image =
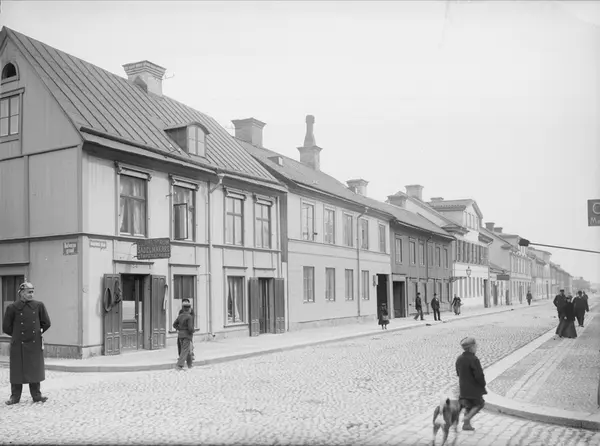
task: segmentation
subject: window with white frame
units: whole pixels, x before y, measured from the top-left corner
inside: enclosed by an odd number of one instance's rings
[[[255,239],[256,247],[261,248],[271,248],[271,206],[265,203],[255,203]]]
[[[314,209],[314,205],[309,203],[303,202],[301,210],[302,228],[302,239],[308,241],[314,241],[315,232]]]
[[[119,226],[121,234],[136,236],[146,236],[147,232],[147,179],[121,174],[119,183],[120,187],[120,202],[119,217],[120,221]]]
[[[344,245],[350,247],[354,246],[353,223],[353,216],[349,214],[343,214],[343,227]]]
[[[326,268],[325,272],[326,280],[326,288],[325,297],[326,301],[335,301],[336,296],[335,295],[335,268]]]
[[[379,227],[379,251],[385,253],[386,251],[386,244],[387,240],[386,233],[386,226],[382,224],[379,224],[378,229]]]
[[[303,266],[303,302],[308,303],[315,302],[314,283],[314,267]]]
[[[330,244],[335,244],[335,210],[325,208],[324,223],[324,231],[325,229],[324,238],[324,242]]]
[[[195,241],[195,201],[196,195],[195,190],[196,189],[178,186],[173,186],[173,238],[176,240],[184,240]]]
[[[401,264],[403,260],[403,242],[401,238],[396,236],[395,241],[395,260],[396,264]]]
[[[354,283],[353,270],[351,269],[346,269],[345,272],[345,300],[350,301],[354,300]]]
[[[20,94],[17,94],[0,99],[0,137],[15,135],[19,133],[20,107]]]
[[[361,291],[362,299],[365,300],[369,300],[370,298],[369,291],[370,293],[369,275],[369,271],[363,270],[361,273],[362,277],[361,284]]]
[[[243,245],[243,220],[244,214],[243,209],[244,199],[232,196],[226,196],[226,243],[233,245]]]
[[[417,264],[416,263],[416,242],[414,241],[409,241],[409,251],[410,263],[413,265]]]
[[[227,320],[228,324],[241,324],[246,322],[244,285],[245,279],[243,276],[227,276]]]
[[[368,220],[364,219],[360,219],[360,243],[361,241],[360,248],[368,251],[369,247],[369,224]]]
[[[436,247],[436,264],[439,268],[440,267],[442,266],[441,261],[441,249],[440,247]]]
[[[187,128],[187,148],[188,153],[204,157],[206,154],[206,134],[203,129],[196,125],[192,125]]]
[[[428,249],[427,254],[428,258],[428,262],[427,262],[429,266],[434,266],[434,254],[433,245],[429,243],[428,244]]]
[[[448,269],[449,267],[449,255],[448,248],[444,248],[444,268]]]
[[[15,302],[18,298],[18,293],[20,285],[25,282],[24,275],[7,275],[3,276],[0,276],[0,297],[2,314],[0,316],[0,330],[2,327],[2,320],[7,308],[11,303]]]
[[[420,242],[419,245],[420,254],[419,252],[420,258],[420,265],[424,266],[425,264],[425,247],[424,243]]]
[[[196,275],[173,275],[173,289],[171,305],[171,319],[174,320],[179,314],[182,308],[182,300],[185,298],[189,299],[195,314],[194,314],[197,318],[197,314],[195,310],[197,308],[196,299],[196,286],[195,288],[196,279]],[[172,327],[170,331],[174,331]]]

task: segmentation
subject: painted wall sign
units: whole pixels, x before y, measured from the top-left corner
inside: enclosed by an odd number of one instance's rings
[[[89,242],[89,246],[92,248],[106,249],[107,247],[107,242],[104,240],[94,240],[90,239]]]
[[[78,242],[76,241],[71,241],[69,242],[63,242],[63,255],[74,255],[78,254]]]
[[[506,274],[498,274],[497,276],[497,280],[500,281],[508,281],[510,280],[510,276]]]
[[[592,200],[588,200],[588,226],[600,226],[600,199],[594,199]]]
[[[145,239],[137,242],[137,260],[162,259],[167,259],[171,257],[171,253],[170,238],[159,238],[157,239]]]

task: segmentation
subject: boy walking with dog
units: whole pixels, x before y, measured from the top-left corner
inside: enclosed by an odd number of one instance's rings
[[[459,380],[459,384],[460,392],[459,401],[462,407],[466,408],[466,413],[463,422],[463,430],[473,431],[474,429],[471,424],[471,419],[484,407],[485,403],[483,395],[487,394],[485,376],[480,361],[476,356],[477,344],[474,338],[470,337],[466,337],[461,341],[461,345],[464,351],[458,358],[456,362],[456,369]]]

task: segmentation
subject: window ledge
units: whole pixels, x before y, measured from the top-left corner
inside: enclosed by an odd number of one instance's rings
[[[16,141],[20,139],[20,134],[14,134],[16,135],[12,135],[0,136],[0,143]]]
[[[223,326],[223,328],[236,328],[241,327],[248,326],[248,323],[242,322],[238,323],[234,323],[228,324]]]
[[[314,301],[303,301],[303,304],[313,304],[316,302]]]

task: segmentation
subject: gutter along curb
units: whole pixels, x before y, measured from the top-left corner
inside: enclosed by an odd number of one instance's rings
[[[304,341],[294,344],[271,348],[260,349],[253,351],[238,353],[205,359],[198,359],[194,360],[194,366],[199,366],[216,364],[265,355],[332,343],[341,342],[354,339],[381,334],[398,332],[431,325],[433,321],[415,321],[415,323],[385,330],[372,330],[351,334],[331,337],[327,339]],[[121,364],[117,365],[103,364],[88,365],[49,363],[45,366],[46,370],[76,373],[97,373],[102,372],[107,373],[153,371],[174,369],[176,360],[172,360],[151,364]],[[446,320],[441,323],[448,323],[512,311],[531,307],[527,306],[514,307],[510,306],[496,311],[491,311],[487,313],[469,314]],[[0,366],[9,364],[8,357],[0,358]],[[546,304],[550,301],[540,301],[539,305]],[[451,311],[445,314],[451,315]],[[130,358],[135,359],[134,354]],[[84,362],[85,359],[79,361]]]

